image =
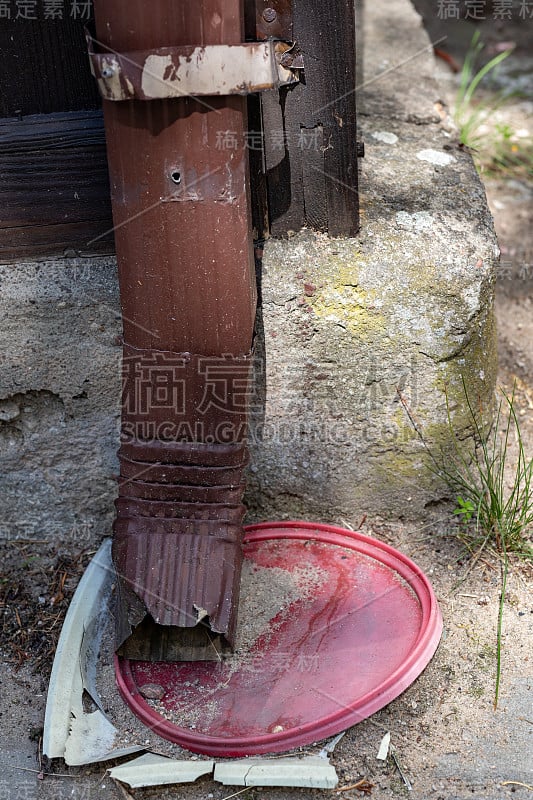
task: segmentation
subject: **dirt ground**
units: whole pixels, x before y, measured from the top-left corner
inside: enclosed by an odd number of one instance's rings
[[[447,511],[419,525],[367,520],[361,530],[390,543],[415,560],[431,579],[444,617],[444,635],[435,657],[417,681],[394,702],[348,732],[336,748],[332,760],[338,771],[340,793],[309,790],[249,789],[237,795],[248,800],[301,800],[322,797],[356,798],[366,794],[350,786],[365,778],[367,795],[376,799],[401,796],[439,800],[525,798],[532,796],[533,774],[533,600],[531,592],[532,569],[513,558],[507,585],[503,621],[501,698],[496,712],[493,707],[496,666],[496,623],[501,584],[501,564],[489,554],[484,554],[473,564],[455,535],[455,523]],[[3,542],[0,555],[0,608],[2,612],[0,689],[2,697],[0,716],[2,767],[0,774],[0,800],[30,798],[123,798],[189,800],[221,800],[240,791],[202,778],[193,786],[126,791],[106,777],[106,765],[68,769],[61,763],[45,764],[40,755],[45,698],[54,649],[68,602],[93,551],[72,552],[72,543],[57,545],[35,540]],[[533,176],[500,173],[486,179],[487,195],[499,236],[503,260],[497,287],[500,368],[499,383],[508,393],[516,384],[516,400],[527,452],[533,456]],[[529,52],[532,21],[521,25],[484,25],[484,30],[493,45],[499,41],[518,40],[515,62],[519,75],[528,75],[529,94],[512,102],[499,112],[517,129],[533,131],[533,67]],[[403,771],[413,787],[409,792],[394,762],[376,760],[380,740],[389,731]],[[452,52],[459,59],[469,38],[462,28]],[[438,64],[444,83],[452,87],[447,64]],[[340,520],[356,527],[359,520]],[[305,749],[316,754],[319,746]]]

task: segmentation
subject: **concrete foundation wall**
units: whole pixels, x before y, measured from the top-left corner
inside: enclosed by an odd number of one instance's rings
[[[0,437],[1,500],[0,533],[1,538],[41,538],[57,536],[80,543],[109,533],[112,519],[119,427],[121,324],[115,259],[95,258],[11,264],[0,267],[0,314],[2,330],[2,360],[0,372]]]
[[[334,520],[357,519],[366,512],[395,516],[418,517],[446,496],[446,488],[435,477],[428,449],[438,458],[452,445],[445,404],[447,394],[455,430],[461,438],[470,433],[462,379],[473,402],[492,407],[496,376],[496,336],[493,311],[495,269],[499,255],[493,224],[483,189],[469,155],[457,146],[457,134],[435,84],[433,50],[416,12],[407,0],[366,4],[362,38],[364,73],[359,77],[358,114],[366,150],[361,177],[361,234],[354,240],[333,240],[309,231],[266,244],[262,275],[264,339],[265,406],[252,444],[253,459],[248,502],[260,517],[303,516]]]
[[[468,154],[461,151],[432,77],[432,51],[419,19],[406,0],[367,5],[365,24],[365,72],[359,104],[362,136],[367,144],[362,176],[362,233],[356,240],[337,240],[307,230],[266,244],[262,274],[263,307],[257,338],[257,387],[251,445],[252,459],[247,499],[253,518],[303,517],[339,520],[368,511],[394,515],[417,515],[444,495],[429,469],[426,451],[410,420],[406,407],[435,453],[449,444],[444,388],[448,390],[458,431],[465,429],[468,421],[462,401],[462,375],[472,396],[488,405],[492,401],[496,371],[493,290],[497,246],[484,194]],[[115,262],[111,258],[68,259],[0,266],[0,309],[2,321],[2,366],[0,374],[0,463],[2,472],[0,534],[3,538],[57,536],[79,542],[109,534],[113,511],[119,420],[121,330]]]

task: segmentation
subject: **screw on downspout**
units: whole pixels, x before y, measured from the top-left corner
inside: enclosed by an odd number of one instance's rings
[[[277,13],[272,7],[268,7],[263,10],[262,16],[263,20],[268,23],[273,23],[277,17]]]

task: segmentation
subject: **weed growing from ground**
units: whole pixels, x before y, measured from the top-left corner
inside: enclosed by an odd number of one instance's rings
[[[480,553],[486,546],[494,548],[502,560],[502,580],[497,625],[496,662],[496,679],[494,697],[494,708],[498,704],[501,674],[502,625],[510,554],[533,560],[533,548],[529,538],[533,523],[533,459],[527,459],[515,405],[515,395],[502,395],[493,425],[474,409],[463,378],[463,390],[474,435],[474,443],[466,451],[458,440],[453,427],[448,398],[446,394],[447,420],[453,443],[453,456],[439,465],[439,472],[454,494],[457,505],[454,512],[462,521],[460,538],[472,552]],[[515,465],[508,463],[510,435],[516,436],[519,454]]]
[[[414,426],[430,457],[432,471],[447,484],[456,505],[453,513],[461,520],[457,534],[475,561],[485,549],[491,549],[501,560],[501,587],[496,636],[496,679],[494,697],[494,708],[498,703],[501,677],[502,625],[510,554],[523,559],[533,560],[533,547],[530,538],[533,527],[533,459],[527,459],[516,409],[514,389],[511,397],[503,392],[494,419],[484,417],[482,410],[475,409],[463,377],[462,385],[469,423],[473,436],[468,444],[459,438],[452,417],[448,393],[446,391],[446,412],[451,444],[445,453],[434,453],[419,428]],[[518,457],[515,464],[510,463],[510,448],[511,436],[515,437],[518,448]],[[406,409],[412,423],[412,414]]]
[[[486,64],[479,68],[478,64],[484,45],[480,40],[479,31],[476,31],[464,61],[454,106],[454,118],[459,130],[460,143],[471,150],[478,171],[487,174],[496,174],[503,171],[517,175],[533,176],[533,139],[520,139],[510,124],[497,120],[497,112],[514,94],[501,91],[489,94],[481,93],[486,81],[513,50],[508,49],[489,60]]]

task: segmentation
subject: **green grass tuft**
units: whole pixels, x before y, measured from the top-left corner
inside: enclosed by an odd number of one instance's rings
[[[514,391],[510,397],[502,392],[503,397],[499,404],[494,422],[484,419],[481,412],[476,413],[463,381],[463,390],[474,435],[472,445],[465,447],[459,440],[454,430],[448,399],[446,398],[447,418],[452,440],[452,453],[439,460],[437,470],[453,492],[457,504],[454,512],[462,521],[462,539],[471,551],[477,551],[480,547],[491,546],[500,554],[514,553],[523,558],[533,558],[533,548],[529,539],[533,525],[533,459],[527,459],[515,406]],[[518,456],[515,466],[509,463],[509,445],[512,434],[517,440]]]
[[[480,90],[484,88],[485,81],[511,53],[511,48],[498,54],[481,67],[477,67],[484,45],[480,40],[479,30],[475,32],[461,71],[459,87],[456,95],[453,113],[459,132],[460,143],[471,150],[476,166],[481,173],[494,174],[504,171],[529,177],[533,176],[533,140],[529,138],[523,139],[517,138],[513,129],[508,123],[493,120],[494,115],[513,97],[513,93],[500,91],[480,97]]]
[[[453,426],[448,397],[446,393],[447,418],[453,444],[451,454],[447,453],[446,458],[435,460],[436,472],[446,481],[456,500],[455,513],[461,520],[459,537],[477,559],[484,548],[493,548],[501,558],[501,586],[496,635],[496,673],[493,708],[497,708],[500,690],[502,662],[502,627],[510,554],[516,554],[519,558],[533,559],[533,549],[530,539],[533,522],[533,459],[527,460],[515,406],[514,388],[510,397],[503,392],[494,421],[483,419],[482,413],[475,412],[463,378],[463,390],[474,435],[473,445],[465,446],[458,438]],[[516,437],[518,452],[516,464],[509,464],[509,447],[511,434]]]
[[[514,554],[521,559],[533,560],[533,546],[530,539],[533,527],[533,459],[527,459],[515,405],[515,390],[510,397],[503,392],[494,420],[485,418],[481,410],[476,413],[462,375],[462,385],[470,426],[474,434],[469,445],[459,438],[454,426],[447,391],[446,396],[447,421],[450,433],[451,445],[445,453],[434,454],[407,408],[407,413],[430,457],[432,471],[446,482],[455,500],[456,506],[453,513],[460,519],[458,536],[473,557],[472,566],[486,548],[492,550],[501,558],[501,586],[496,635],[496,673],[494,697],[494,709],[498,705],[502,667],[502,625],[510,555]],[[518,457],[515,465],[511,464],[509,447],[512,434],[517,439]]]

